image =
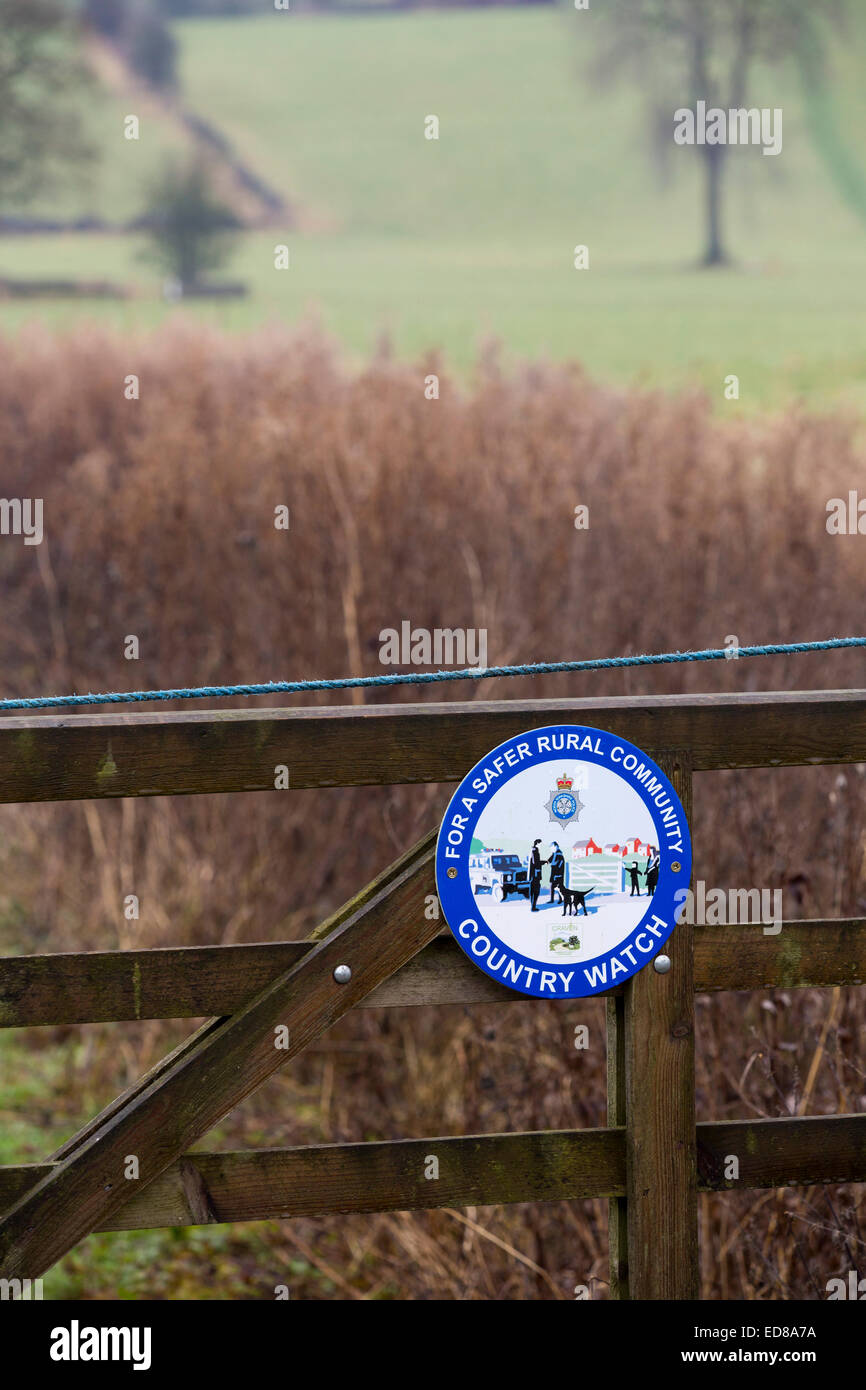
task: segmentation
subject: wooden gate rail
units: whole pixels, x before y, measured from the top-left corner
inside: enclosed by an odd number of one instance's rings
[[[299,942],[169,948],[9,957],[0,959],[0,1027],[63,1025],[221,1016],[237,1013],[260,990],[303,958],[312,948],[309,942]],[[694,927],[696,993],[866,984],[866,918],[783,921],[778,935],[766,935],[761,924]],[[473,967],[450,934],[436,939],[356,1005],[360,1008],[496,1003],[517,1004],[527,1000]],[[425,895],[435,891],[432,873],[427,873]],[[623,994],[623,984],[597,997]]]
[[[446,702],[336,708],[235,710],[0,718],[0,803],[239,791],[274,790],[274,765],[289,767],[292,788],[455,782],[491,748],[537,724],[568,722],[590,724],[627,738],[651,754],[687,748],[693,771],[866,761],[866,695],[861,691],[767,693],[486,702]]]
[[[171,1166],[145,1190],[131,1198],[97,1229],[116,1230],[342,1214],[621,1197],[626,1195],[626,1130],[611,1128],[326,1145],[282,1149],[189,1154]],[[697,1127],[698,1189],[705,1192],[866,1181],[866,1115],[700,1123]],[[51,1171],[51,1164],[0,1167],[0,1208],[15,1201]],[[725,1159],[731,1153],[742,1155],[740,1176],[737,1182],[724,1180]],[[430,1154],[438,1157],[440,1177],[434,1184],[424,1178],[425,1161]],[[189,1195],[189,1188],[206,1195],[207,1215]]]
[[[432,891],[432,832],[302,943],[20,957],[0,961],[0,1026],[211,1015],[215,1017],[63,1145],[48,1163],[0,1170],[0,1275],[33,1279],[90,1231],[334,1212],[604,1197],[610,1202],[611,1293],[614,1297],[689,1298],[698,1294],[696,1195],[702,1190],[866,1180],[866,1115],[694,1124],[694,996],[696,991],[861,984],[866,972],[866,921],[785,922],[777,935],[756,926],[678,928],[667,944],[673,967],[666,976],[643,970],[607,996],[609,1129],[449,1138],[229,1154],[187,1153],[187,1149],[265,1079],[351,1008],[427,1003],[526,1002],[474,970],[423,907]],[[603,727],[642,746],[665,768],[690,814],[693,771],[866,761],[866,693],[860,691],[358,707],[0,719],[0,801],[11,802],[272,789],[275,766],[287,765],[292,788],[458,780],[491,747],[529,727],[566,721]],[[122,1168],[129,1153],[140,1159],[140,1183],[131,1199]],[[426,1182],[422,1162],[431,1151],[440,1159],[440,1181]],[[732,1152],[741,1160],[739,1181],[725,1181],[725,1165]],[[351,965],[351,983],[335,983],[335,964]],[[274,1046],[283,1028],[288,1046]]]

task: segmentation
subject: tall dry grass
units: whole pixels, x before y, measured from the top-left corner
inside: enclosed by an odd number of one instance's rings
[[[491,664],[721,645],[729,633],[746,643],[862,633],[866,540],[826,534],[826,503],[864,478],[857,421],[794,414],[770,421],[725,421],[701,398],[601,389],[575,368],[542,365],[504,372],[488,351],[471,387],[460,390],[434,358],[410,367],[382,358],[352,375],[316,331],[229,339],[181,327],[132,344],[90,330],[59,341],[35,334],[0,344],[2,494],[44,498],[45,544],[0,538],[4,695],[377,673],[380,629],[399,626],[487,628]],[[41,951],[297,938],[437,821],[447,788],[389,788],[2,808],[0,927],[8,950]],[[349,1018],[220,1126],[220,1144],[283,1144],[604,1124],[603,1009],[591,1001],[475,1009],[377,1011]],[[267,1297],[293,1261],[293,1297],[567,1298],[578,1282],[605,1296],[606,1240],[604,1203],[277,1223],[236,1232],[229,1247],[250,1296]],[[699,775],[695,789],[695,876],[724,887],[783,887],[786,917],[864,912],[863,767]],[[866,1110],[863,1015],[855,993],[781,992],[698,999],[698,1118]],[[852,1188],[702,1198],[703,1285],[706,1298],[821,1298],[828,1278],[866,1263],[862,1197]],[[866,685],[860,652],[388,691],[384,701]],[[65,1131],[168,1048],[175,1025],[83,1030],[87,1046],[54,1106],[54,1123]],[[181,1254],[155,1274],[150,1293],[177,1295]],[[32,1047],[71,1046],[78,1030],[32,1032]],[[574,1023],[590,1024],[591,1050],[574,1051]],[[425,400],[424,376],[439,372],[440,400]],[[292,509],[288,534],[272,525],[277,504]],[[140,921],[124,919],[124,896],[140,897]],[[589,530],[574,530],[576,505],[590,506]],[[124,378],[140,377],[140,400],[124,399]],[[140,660],[124,660],[124,638],[139,637]],[[202,1254],[195,1278],[220,1283]],[[100,1272],[90,1267],[83,1291],[99,1294]]]

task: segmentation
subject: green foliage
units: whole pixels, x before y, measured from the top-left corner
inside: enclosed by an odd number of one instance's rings
[[[88,84],[88,75],[78,53],[75,27],[65,6],[57,0],[0,0],[0,196],[4,201],[12,197],[27,198],[37,187],[43,188],[72,172],[93,154],[82,133],[81,103]]]
[[[151,184],[147,215],[151,245],[145,257],[189,289],[198,284],[205,273],[221,268],[231,254],[239,221],[231,209],[216,197],[208,168],[199,159],[186,162],[170,160]]]

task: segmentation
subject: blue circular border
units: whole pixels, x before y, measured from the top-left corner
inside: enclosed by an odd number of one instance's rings
[[[675,894],[690,887],[692,854],[689,827],[680,799],[666,775],[639,747],[604,730],[582,725],[555,725],[532,728],[496,746],[469,771],[453,795],[442,819],[436,850],[436,882],[440,905],[457,943],[472,962],[494,980],[525,996],[546,999],[587,997],[607,990],[635,974],[658,954],[673,931],[679,906]],[[509,781],[528,768],[549,762],[552,768],[564,760],[592,762],[615,773],[641,797],[653,820],[660,857],[659,878],[655,893],[647,900],[647,910],[629,935],[611,951],[574,965],[568,986],[560,988],[561,971],[566,972],[566,962],[560,967],[518,953],[500,939],[486,921],[469,882],[468,862],[471,843],[479,817],[492,799]],[[551,751],[531,749],[529,756],[521,755],[513,769],[506,764],[505,752],[540,736],[573,735],[591,739],[591,748]],[[523,969],[554,976],[557,988],[525,987],[511,979],[505,981],[500,973],[504,959],[495,970],[488,967],[486,958],[498,949]],[[671,849],[667,827],[653,798],[663,789],[677,814],[682,849]],[[621,769],[622,759],[633,754],[660,785],[651,795],[641,781]],[[491,943],[483,958],[471,951],[471,942],[476,932],[459,930],[470,922],[477,923]],[[493,767],[497,758],[504,765],[482,795],[471,784],[487,768]],[[649,952],[636,946],[637,936],[648,937],[653,945]],[[449,843],[449,833],[459,829],[463,836],[459,846]],[[462,798],[475,798],[476,806],[467,811]],[[618,763],[610,761],[614,749],[623,750]],[[455,828],[452,817],[456,814],[466,823]],[[621,958],[629,952],[636,957],[634,965]],[[611,975],[615,958],[623,968]],[[457,868],[456,878],[448,878],[448,868]],[[670,866],[674,861],[681,866],[675,873]]]

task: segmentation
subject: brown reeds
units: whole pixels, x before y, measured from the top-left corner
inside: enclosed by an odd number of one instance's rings
[[[399,366],[385,357],[353,375],[314,330],[231,339],[181,327],[132,344],[94,330],[0,343],[0,446],[4,496],[44,499],[44,545],[1,536],[3,695],[378,673],[379,632],[408,618],[415,627],[486,628],[491,664],[669,649],[862,634],[866,538],[828,535],[825,504],[865,477],[857,421],[795,413],[771,421],[727,421],[700,397],[600,388],[575,368],[541,365],[505,373],[487,353],[471,386],[459,388],[435,360]],[[447,789],[410,787],[3,808],[0,930],[7,951],[67,950],[297,938],[437,821]],[[221,1126],[218,1143],[282,1144],[604,1124],[604,1029],[600,1003],[377,1012],[351,1017]],[[603,1203],[290,1222],[236,1229],[223,1253],[245,1295],[266,1298],[289,1266],[294,1297],[569,1298],[578,1283],[605,1297],[606,1233]],[[786,917],[864,912],[864,767],[700,775],[695,784],[695,874],[714,886],[783,888]],[[779,992],[698,999],[699,1119],[864,1110],[863,1017],[855,993]],[[702,1198],[704,1297],[823,1298],[827,1279],[866,1263],[862,1199],[851,1189]],[[862,653],[840,653],[386,692],[382,700],[864,686]],[[87,1084],[78,1065],[52,1104],[63,1131],[168,1047],[172,1025],[87,1029]],[[151,1293],[172,1297],[206,1286],[219,1298],[219,1271],[172,1244]],[[75,1029],[28,1034],[33,1047],[74,1044]],[[590,1024],[591,1049],[573,1049],[574,1023]],[[80,1295],[106,1292],[91,1264]],[[290,530],[274,529],[277,506],[290,507]],[[140,919],[124,917],[124,896],[137,894]],[[589,529],[574,529],[576,506],[589,506]],[[439,375],[439,400],[425,399],[424,380]],[[128,376],[140,378],[140,400],[125,399]],[[128,635],[139,638],[139,660],[123,656]]]

